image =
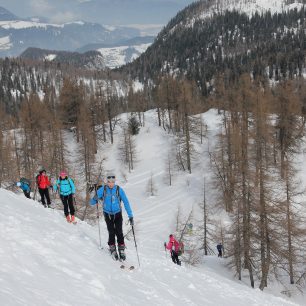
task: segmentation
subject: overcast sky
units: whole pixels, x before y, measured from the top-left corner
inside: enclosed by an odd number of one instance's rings
[[[58,23],[80,20],[95,22],[102,24],[118,25],[137,24],[166,24],[171,18],[175,16],[177,12],[196,0],[0,0],[0,6],[4,7],[16,15],[22,17],[41,16],[50,18],[50,21]]]

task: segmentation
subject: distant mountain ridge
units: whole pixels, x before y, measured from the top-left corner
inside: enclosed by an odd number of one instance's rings
[[[113,44],[125,40],[140,36],[140,30],[135,28],[123,27],[116,27],[108,28],[96,23],[92,23],[80,21],[61,24],[53,24],[42,22],[40,18],[22,19],[16,16],[4,8],[0,7],[0,57],[13,56],[17,56],[30,47],[45,49],[67,51],[73,51],[89,44]]]
[[[132,46],[144,44],[149,44],[153,43],[153,42],[156,37],[154,36],[140,36],[125,40],[119,41],[115,43],[107,44],[103,43],[89,44],[80,48],[75,50],[77,52],[83,53],[91,50],[95,50],[103,48],[113,48],[123,46]]]
[[[105,69],[105,63],[102,55],[97,51],[88,51],[84,53],[73,52],[52,50],[48,50],[36,48],[29,48],[23,52],[19,57],[23,59],[28,59],[42,61],[52,61],[58,63],[67,65],[71,65],[77,68],[94,69]]]
[[[34,60],[49,61],[73,65],[78,68],[93,69],[116,68],[132,61],[142,54],[152,43],[155,37],[151,36],[145,37],[136,37],[128,40],[124,40],[113,44],[90,44],[74,52],[51,50],[31,47],[25,50],[20,56],[21,58]]]
[[[17,19],[21,20],[22,19],[13,14],[9,11],[6,9],[2,7],[0,7],[0,21],[6,21],[17,20]]]

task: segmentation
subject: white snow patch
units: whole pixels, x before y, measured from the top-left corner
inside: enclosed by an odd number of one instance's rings
[[[45,56],[44,59],[48,61],[50,61],[54,60],[57,56],[56,54],[49,54]]]
[[[0,40],[0,50],[6,50],[11,48],[12,47],[12,43],[10,41],[10,37],[8,36],[4,36],[6,37],[1,37]]]

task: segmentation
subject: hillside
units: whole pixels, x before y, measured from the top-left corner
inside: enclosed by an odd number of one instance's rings
[[[203,258],[203,262],[196,267],[182,266],[175,266],[163,249],[163,243],[171,232],[175,230],[175,216],[178,206],[185,214],[201,196],[202,173],[205,168],[206,177],[210,179],[207,156],[205,152],[208,143],[203,144],[201,161],[192,174],[181,172],[176,174],[173,186],[169,187],[164,179],[165,173],[164,159],[170,147],[169,134],[158,126],[154,110],[145,113],[146,123],[136,138],[138,161],[134,171],[128,173],[118,160],[118,148],[120,140],[117,136],[114,145],[105,145],[102,150],[107,158],[104,169],[114,169],[118,175],[119,183],[126,191],[134,211],[137,241],[141,265],[134,272],[122,271],[117,263],[113,262],[105,250],[106,232],[104,221],[101,221],[101,233],[104,250],[98,250],[98,228],[79,221],[76,226],[66,223],[62,211],[45,209],[38,203],[7,191],[0,189],[0,221],[1,233],[0,270],[1,274],[0,301],[2,305],[12,306],[29,304],[33,306],[48,305],[168,305],[211,305],[230,306],[261,305],[272,306],[303,305],[292,301],[250,288],[242,282],[235,281],[225,266],[225,260],[210,256]],[[215,110],[211,110],[204,115],[204,119],[208,125],[211,145],[217,131],[219,119]],[[65,137],[69,149],[67,153],[73,168],[79,167],[74,163],[76,156],[76,144],[72,140],[71,134],[67,133]],[[127,243],[128,262],[137,265],[137,259],[132,238]],[[157,191],[156,196],[149,196],[146,191],[147,181],[153,176]],[[124,223],[124,233],[129,227]],[[126,115],[120,117],[123,121]],[[209,198],[213,195],[210,191]]]
[[[91,69],[105,69],[105,61],[103,57],[100,52],[96,51],[88,51],[84,53],[72,52],[64,51],[48,50],[36,48],[27,48],[20,56],[21,59],[28,59],[36,61],[50,61],[61,64],[66,65],[70,65],[76,68]]]
[[[204,95],[210,92],[216,75],[225,73],[230,80],[236,79],[243,73],[252,73],[256,76],[261,75],[278,80],[284,78],[301,75],[305,66],[304,62],[305,56],[305,8],[300,4],[284,5],[285,1],[200,1],[190,5],[176,15],[160,33],[154,43],[137,59],[132,63],[124,67],[121,71],[144,80],[157,77],[160,73],[176,75],[184,75],[197,81]],[[275,3],[282,3],[283,5],[277,5],[277,9],[272,9]],[[246,8],[254,8],[247,12]],[[265,5],[259,6],[260,3]]]

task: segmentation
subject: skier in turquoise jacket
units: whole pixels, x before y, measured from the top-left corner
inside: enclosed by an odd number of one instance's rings
[[[90,201],[90,205],[96,205],[99,199],[103,200],[103,212],[109,235],[108,243],[110,252],[112,256],[115,260],[126,260],[124,238],[122,228],[123,219],[122,217],[121,200],[123,204],[129,218],[129,221],[132,226],[134,225],[133,214],[127,197],[123,189],[115,184],[116,176],[110,173],[107,177],[107,184],[102,186],[97,190],[97,194]],[[119,257],[116,248],[115,239],[117,236],[117,240]]]
[[[58,179],[55,184],[53,189],[55,193],[58,189],[59,191],[60,197],[64,206],[64,213],[66,217],[67,222],[71,222],[75,223],[75,209],[73,203],[73,197],[76,191],[75,186],[73,180],[69,177],[68,177],[66,172],[62,171]]]

